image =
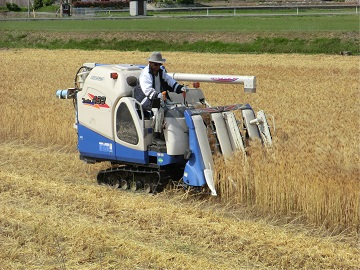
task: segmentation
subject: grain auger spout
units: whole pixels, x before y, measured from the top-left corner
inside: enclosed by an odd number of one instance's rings
[[[226,75],[222,75],[200,74],[178,73],[169,73],[169,75],[173,77],[176,80],[192,82],[208,82],[212,83],[231,84],[240,84],[244,85],[244,92],[249,93],[255,93],[256,91],[256,77],[254,76],[248,76]]]
[[[205,82],[227,84],[243,84],[245,92],[256,93],[256,76],[248,76],[176,73],[168,73],[177,81],[194,82],[182,96],[169,91],[169,99],[163,104],[165,111],[163,129],[165,145],[154,145],[153,118],[144,112],[141,105],[133,96],[133,86],[129,82],[128,77],[138,78],[144,66],[131,64],[107,64],[85,63],[78,70],[75,77],[75,87],[57,91],[56,96],[61,99],[72,99],[76,111],[75,126],[78,138],[78,149],[81,159],[88,163],[111,162],[111,168],[99,172],[97,179],[99,183],[105,183],[125,189],[140,190],[153,193],[161,191],[170,181],[184,187],[207,192],[217,196],[213,175],[214,166],[213,155],[219,153],[230,159],[235,151],[241,151],[245,154],[250,140],[260,140],[265,145],[272,145],[270,127],[263,111],[258,112],[256,116],[250,104],[236,104],[221,106],[211,106],[206,100],[198,82]]]

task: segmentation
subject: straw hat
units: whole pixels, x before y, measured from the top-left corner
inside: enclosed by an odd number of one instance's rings
[[[151,52],[150,58],[146,59],[150,62],[161,63],[161,64],[165,62],[167,60],[164,58],[162,58],[162,56],[160,52],[153,52],[152,54]]]

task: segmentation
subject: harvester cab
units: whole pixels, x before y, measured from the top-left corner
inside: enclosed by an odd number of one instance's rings
[[[170,182],[177,183],[184,187],[209,190],[212,195],[217,195],[213,177],[214,164],[213,154],[220,153],[226,158],[232,157],[233,152],[240,150],[245,153],[249,140],[261,140],[265,146],[269,146],[273,143],[265,112],[260,111],[256,115],[249,104],[238,104],[212,107],[206,100],[204,95],[199,86],[199,82],[206,82],[244,85],[245,92],[256,92],[256,76],[213,75],[204,74],[167,73],[178,81],[193,82],[193,87],[182,95],[170,93],[165,103],[164,130],[165,146],[159,146],[153,143],[153,118],[143,111],[141,104],[133,96],[134,81],[128,78],[138,78],[143,66],[128,64],[109,65],[92,63],[86,63],[78,69],[75,78],[75,87],[64,90],[58,90],[55,95],[61,99],[73,99],[76,113],[76,118],[74,126],[77,130],[78,142],[77,146],[81,159],[88,163],[102,162],[106,161],[111,163],[111,167],[98,173],[97,179],[99,183],[104,183],[124,189],[142,190],[148,193],[161,191]]]

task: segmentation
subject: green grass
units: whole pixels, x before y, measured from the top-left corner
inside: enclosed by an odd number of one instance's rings
[[[44,6],[36,10],[36,12],[56,12],[56,9],[57,11],[60,7],[56,5],[52,5],[50,6]]]
[[[207,18],[158,18],[153,17],[141,19],[97,20],[74,20],[70,19],[41,21],[37,20],[21,21],[1,21],[0,26],[0,48],[36,48],[59,49],[78,49],[91,50],[102,49],[131,51],[135,50],[142,51],[150,51],[154,48],[165,51],[186,51],[224,53],[316,53],[337,54],[341,51],[350,51],[354,54],[360,54],[359,38],[348,38],[342,39],[338,37],[348,33],[352,36],[358,36],[353,33],[359,33],[359,16],[355,15],[337,16],[247,17]],[[110,33],[114,32],[140,32],[153,33],[160,31],[171,32],[173,37],[177,33],[187,33],[200,36],[195,43],[183,41],[175,42],[165,36],[163,40],[127,40],[119,39],[105,40],[97,38],[97,33],[104,32]],[[224,33],[228,35],[254,34],[259,37],[249,42],[235,43],[216,41],[201,41],[201,33]],[[56,33],[65,33],[81,33],[86,35],[81,39],[64,40],[56,37]],[[46,32],[51,34],[46,36],[35,37],[28,34],[32,32]],[[262,38],[260,33],[270,33],[275,35],[271,38]],[[295,33],[296,38],[289,37]]]
[[[282,17],[240,17],[218,18],[154,18],[138,19],[116,20],[67,20],[67,19],[56,21],[2,21],[0,24],[0,30],[42,31],[54,31],[62,32],[66,31],[79,32],[118,31],[140,31],[149,32],[166,31],[185,32],[189,31],[194,32],[209,32],[213,31],[220,32],[247,32],[266,31],[270,32],[287,31],[299,31],[303,32],[322,31],[359,31],[359,15],[345,15],[343,16],[304,16]]]
[[[283,53],[314,53],[337,54],[341,51],[350,51],[354,54],[360,54],[358,43],[350,41],[343,41],[338,38],[320,38],[309,40],[296,38],[292,39],[278,37],[272,38],[258,38],[252,42],[244,43],[226,43],[218,41],[210,42],[206,41],[186,42],[172,42],[161,40],[119,40],[115,38],[111,40],[105,40],[97,38],[79,39],[71,39],[67,41],[59,39],[53,39],[39,38],[35,40],[28,39],[26,34],[15,34],[7,33],[0,38],[0,48],[31,48],[54,49],[71,49],[94,50],[106,50],[137,51],[152,51],[154,47],[161,51],[187,51],[207,53]]]

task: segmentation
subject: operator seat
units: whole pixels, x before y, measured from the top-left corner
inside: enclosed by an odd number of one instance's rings
[[[134,99],[134,89],[139,83],[138,78],[132,75],[131,75],[126,78],[126,80],[127,84],[132,87],[132,96]],[[143,110],[144,118],[145,120],[149,120],[152,119],[153,115],[154,114],[150,111]],[[137,111],[139,115],[139,117],[141,116],[141,112],[142,108],[138,108]]]
[[[132,76],[128,76],[126,79],[127,84],[132,87],[132,96],[134,99],[134,88],[138,83],[138,78],[134,76],[130,75]]]

